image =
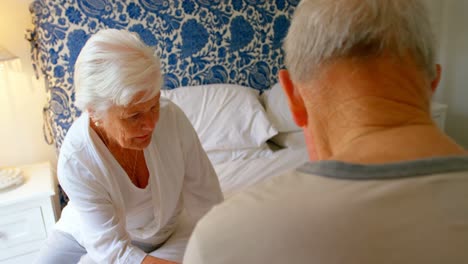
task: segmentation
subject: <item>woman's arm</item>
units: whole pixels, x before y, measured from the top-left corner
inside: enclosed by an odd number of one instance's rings
[[[184,156],[184,163],[185,171],[183,189],[183,194],[184,207],[190,219],[196,222],[204,215],[215,205],[222,202],[224,198],[222,193],[217,175],[200,142],[197,134],[190,122],[179,108],[180,113],[179,117],[180,135],[182,144],[182,149]]]
[[[83,237],[84,245],[90,257],[97,263],[131,263],[140,264],[147,254],[131,244],[131,240],[125,228],[124,223],[119,216],[119,210],[123,209],[118,207],[113,202],[109,194],[108,186],[104,187],[97,179],[94,171],[82,163],[83,157],[68,157],[61,155],[58,165],[58,175],[61,186],[69,197],[74,209],[77,210],[80,217],[77,222],[81,236]]]
[[[147,255],[144,259],[142,263],[143,264],[179,264],[176,262],[174,262],[157,258],[152,256]]]
[[[174,139],[175,144],[171,144],[170,147],[176,149],[177,157],[172,159],[178,161],[170,166],[183,166],[183,175],[176,175],[182,180],[181,184],[182,188],[176,195],[182,201],[183,209],[182,213],[179,217],[177,226],[174,232],[168,240],[159,248],[148,255],[162,259],[167,259],[182,262],[183,256],[188,240],[197,221],[209,210],[216,204],[221,202],[223,199],[218,180],[215,172],[199,141],[197,134],[188,120],[180,109],[171,103],[165,111],[170,111],[171,119],[174,123],[166,133]]]

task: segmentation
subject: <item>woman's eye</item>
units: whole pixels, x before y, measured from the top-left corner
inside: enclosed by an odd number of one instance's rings
[[[128,118],[128,119],[133,120],[139,119],[138,118],[142,115],[138,113],[139,114],[135,114],[129,117]]]

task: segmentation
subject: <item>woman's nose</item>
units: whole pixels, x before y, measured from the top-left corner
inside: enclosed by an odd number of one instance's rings
[[[153,113],[147,114],[142,125],[142,129],[146,131],[152,131],[154,128],[157,121],[157,115]]]

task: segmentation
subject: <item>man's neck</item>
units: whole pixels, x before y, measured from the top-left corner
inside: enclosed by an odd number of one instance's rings
[[[319,159],[335,159],[353,162],[368,163],[414,159],[432,156],[456,154],[463,151],[438,129],[431,120],[430,111],[430,81],[426,79],[424,74],[412,65],[395,65],[395,61],[391,60],[380,59],[372,63],[361,64],[347,61],[338,62],[328,66],[318,81],[313,81],[313,86],[304,91],[309,111],[309,122],[305,132],[311,134],[317,154]]]

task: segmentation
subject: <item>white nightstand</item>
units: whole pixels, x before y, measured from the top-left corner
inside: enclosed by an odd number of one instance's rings
[[[0,264],[32,263],[34,260],[56,221],[56,214],[54,210],[54,204],[55,186],[49,162],[20,167],[25,177],[24,184],[14,189],[4,191],[0,191]]]
[[[432,102],[431,107],[432,118],[439,128],[443,131],[445,131],[445,123],[446,117],[447,105],[441,104],[436,102]]]

